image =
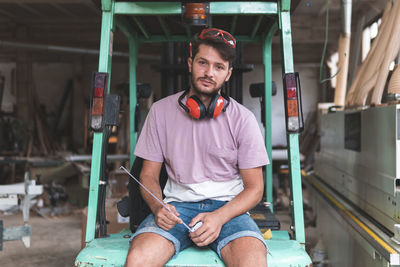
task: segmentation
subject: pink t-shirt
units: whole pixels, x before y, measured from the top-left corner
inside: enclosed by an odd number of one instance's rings
[[[195,120],[178,105],[178,98],[184,92],[180,92],[155,102],[152,106],[147,117],[137,143],[135,151],[136,156],[152,161],[166,163],[166,168],[169,178],[178,184],[196,184],[208,181],[217,182],[225,182],[239,178],[239,169],[247,169],[267,165],[269,161],[260,129],[253,113],[231,98],[227,110],[214,119]]]

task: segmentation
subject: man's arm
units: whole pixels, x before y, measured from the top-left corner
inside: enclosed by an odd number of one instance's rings
[[[218,236],[223,225],[231,219],[248,211],[261,201],[264,189],[262,173],[262,167],[256,167],[258,168],[246,169],[241,169],[240,171],[244,185],[244,190],[224,206],[210,213],[202,213],[193,218],[189,226],[194,226],[198,221],[202,221],[203,225],[196,232],[189,234],[195,244],[201,246],[206,246],[215,240]]]
[[[154,214],[155,220],[158,226],[165,230],[169,230],[174,227],[177,223],[181,223],[183,221],[177,217],[180,217],[173,205],[165,204],[175,213],[176,217],[170,213],[156,200],[148,193],[145,189],[141,188],[141,193],[143,198],[150,208],[153,214]],[[162,201],[162,191],[159,182],[159,177],[162,165],[162,162],[157,162],[146,160],[144,160],[142,170],[140,174],[140,179],[142,184],[155,195],[158,199]]]

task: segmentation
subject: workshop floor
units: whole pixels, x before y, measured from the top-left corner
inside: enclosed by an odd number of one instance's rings
[[[31,213],[29,222],[31,226],[31,248],[26,248],[21,241],[7,241],[3,243],[3,249],[0,253],[0,266],[4,267],[19,266],[29,267],[38,266],[60,267],[67,266],[69,267],[74,265],[74,260],[80,249],[81,243],[81,230],[82,226],[81,221],[82,213],[78,210],[68,215],[45,218],[39,216]],[[22,225],[22,213],[15,213],[11,215],[4,215],[0,213],[0,220],[3,220],[4,227],[17,226]]]

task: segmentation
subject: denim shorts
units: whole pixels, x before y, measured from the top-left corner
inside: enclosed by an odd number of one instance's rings
[[[225,224],[222,227],[218,238],[208,246],[221,257],[221,249],[231,241],[241,237],[254,237],[260,240],[266,247],[268,252],[268,248],[260,231],[253,219],[252,220],[248,214],[242,214],[232,219]],[[171,230],[166,231],[157,226],[154,219],[154,217],[151,213],[140,225],[135,233],[132,235],[131,240],[136,236],[143,233],[155,233],[161,235],[174,244],[175,250],[174,259],[178,253],[186,248],[191,246],[194,244],[190,238],[188,229],[182,224],[176,224]],[[187,225],[197,215],[200,213],[211,212],[221,207],[227,203],[226,201],[208,200],[204,200],[199,202],[170,202],[169,204],[174,206],[180,215],[180,217]]]

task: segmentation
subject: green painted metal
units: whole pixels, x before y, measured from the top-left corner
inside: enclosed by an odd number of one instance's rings
[[[272,93],[272,57],[271,53],[272,43],[272,38],[275,33],[277,29],[277,22],[271,28],[265,38],[263,45],[263,57],[264,69],[265,91],[265,143],[266,147],[270,160],[270,164],[266,166],[265,182],[266,201],[270,203],[270,208],[273,213],[273,187],[272,152]]]
[[[172,15],[181,14],[181,2],[116,2],[115,7],[115,14],[136,15]]]
[[[159,16],[157,16],[157,18],[160,24],[165,35],[167,39],[170,39],[170,33],[168,28],[163,17]]]
[[[228,15],[233,14],[244,14],[248,15],[265,14],[277,14],[278,11],[277,2],[263,2],[259,1],[249,2],[230,1],[228,2],[210,2],[210,13],[215,15],[222,14]],[[115,5],[115,14],[146,15],[176,15],[181,14],[181,2],[117,2]]]
[[[124,266],[125,261],[129,247],[129,239],[131,232],[127,229],[126,229],[117,234],[112,234],[106,238],[97,238],[88,243],[84,249],[79,253],[75,261],[75,266],[83,267],[90,266]]]
[[[287,134],[287,140],[289,163],[289,167],[291,178],[291,190],[293,222],[295,237],[298,242],[305,244],[304,220],[302,196],[301,177],[300,160],[299,147],[298,134]],[[292,43],[291,32],[290,15],[289,11],[280,11],[279,15],[281,30],[281,42],[283,53],[282,52],[283,61],[282,70],[283,74],[294,72]]]
[[[281,12],[290,11],[291,4],[291,0],[280,0],[281,4],[280,2],[281,5],[280,10],[281,8]]]
[[[103,152],[102,143],[103,143],[104,133],[94,133],[92,156],[90,178],[88,209],[86,232],[86,242],[93,240],[95,235],[96,220],[98,201],[98,197],[99,181],[101,169],[101,156]],[[113,30],[114,21],[113,20],[114,15],[113,10],[114,5],[112,4],[111,11],[102,11],[102,19],[101,36],[99,58],[99,63],[98,72],[106,72],[109,74],[108,85],[108,91],[110,90],[111,70],[112,52]]]
[[[148,39],[149,39],[151,35],[150,34],[141,20],[137,17],[132,17],[135,22],[147,40]]]
[[[190,40],[192,38],[191,29],[190,31],[190,26],[188,25],[183,26],[185,27],[186,34],[187,40]]]
[[[257,19],[257,20],[254,26],[251,34],[250,37],[252,39],[254,38],[260,26],[263,16],[259,16]]]
[[[165,37],[167,36],[161,35],[153,35],[148,39],[141,36],[139,36],[139,42],[142,43],[166,42],[187,42],[192,39],[192,36],[188,36],[188,34],[186,35],[171,35],[170,38]],[[258,43],[262,41],[262,39],[260,36],[256,36],[253,38],[248,37],[250,36],[235,36],[235,37],[238,42],[251,43]]]
[[[311,266],[312,262],[310,258],[306,252],[301,244],[295,240],[278,240],[273,239],[265,241],[270,250],[270,254],[267,255],[267,261],[268,267],[307,267]]]
[[[302,190],[301,177],[300,158],[299,149],[298,134],[288,134],[287,139],[288,147],[289,165],[291,177],[291,188],[292,210],[292,218],[294,222],[294,231],[296,240],[304,245],[305,243],[304,219],[303,206]]]
[[[291,30],[290,13],[288,12],[281,12],[279,17],[281,33],[281,45],[283,49],[283,62],[282,66],[284,71],[283,73],[294,73],[293,58],[292,43]]]
[[[102,11],[111,11],[112,5],[112,0],[102,0]]]
[[[233,36],[235,33],[237,22],[238,17],[236,14],[233,18],[233,20],[231,26],[230,32]]]
[[[278,10],[276,2],[237,2],[232,1],[230,2],[210,2],[210,14],[232,15],[239,14],[251,15],[264,14],[277,14]]]
[[[169,261],[165,266],[169,267],[182,266],[220,266],[222,267],[226,265],[223,262],[219,257],[218,254],[213,251],[207,247],[203,248],[193,246],[186,249],[179,253],[178,257]]]
[[[138,50],[139,44],[137,34],[124,17],[119,17],[116,19],[117,25],[128,39],[129,49],[129,104],[130,102],[129,111],[129,124],[130,142],[129,151],[130,166],[131,168],[135,159],[134,151],[136,146],[137,138],[137,133],[135,130],[135,116],[137,101],[137,94],[136,69],[138,62]]]
[[[115,19],[117,27],[122,31],[124,35],[128,38],[131,36],[136,34],[136,32],[132,27],[126,18],[127,17],[121,16],[117,16]]]
[[[75,266],[83,267],[84,266],[123,266],[126,258],[129,247],[129,241],[130,231],[126,229],[117,234],[112,234],[108,237],[93,240],[79,253],[75,261]],[[299,266],[301,267],[310,266],[311,260],[301,245],[296,240],[290,240],[287,231],[272,231],[272,239],[266,241],[271,254],[267,256],[268,267],[286,267]],[[175,259],[172,259],[164,266],[225,266],[217,254],[208,248],[190,247],[179,253]]]
[[[272,240],[290,240],[290,237],[288,231],[280,230],[276,231],[272,231]]]

